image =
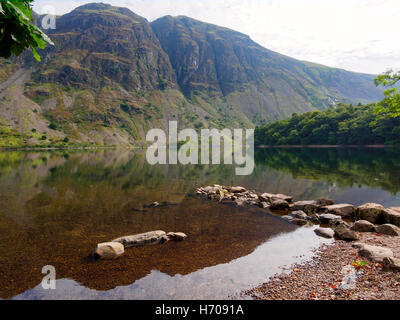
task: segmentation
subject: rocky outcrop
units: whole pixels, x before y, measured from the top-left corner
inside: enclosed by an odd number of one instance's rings
[[[359,249],[358,253],[359,255],[375,262],[382,263],[385,258],[393,258],[394,256],[393,251],[387,248],[369,245],[361,243],[357,243],[352,246]]]
[[[124,247],[122,244],[115,242],[109,242],[105,243],[98,243],[93,253],[93,256],[97,259],[101,259],[110,260],[119,258],[120,256],[124,254]]]
[[[382,225],[379,225],[375,226],[375,232],[381,234],[392,236],[400,236],[400,228],[394,225],[390,224],[386,224]]]
[[[375,229],[375,225],[372,223],[366,220],[360,220],[355,222],[351,229],[358,232],[373,232]]]
[[[384,215],[385,213],[385,209],[382,205],[374,203],[367,203],[360,206],[356,209],[356,218],[360,220],[366,220],[374,224],[380,223],[384,221],[385,219]]]
[[[280,199],[276,199],[271,202],[270,209],[273,210],[279,211],[280,210],[285,210],[289,209],[289,203],[287,201]]]

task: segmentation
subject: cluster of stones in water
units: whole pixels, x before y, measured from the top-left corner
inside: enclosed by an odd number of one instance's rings
[[[108,242],[97,244],[93,254],[95,258],[104,259],[115,259],[119,257],[124,254],[126,248],[137,247],[151,245],[161,244],[165,243],[169,241],[182,241],[186,239],[187,235],[181,232],[173,232],[167,233],[163,231],[154,231],[135,235],[125,236]]]
[[[391,236],[400,236],[400,208],[386,208],[379,204],[371,203],[367,203],[357,207],[350,204],[335,204],[331,199],[324,199],[293,202],[293,197],[281,194],[261,193],[249,190],[240,186],[228,186],[214,185],[205,187],[198,188],[196,193],[199,195],[207,195],[210,200],[221,202],[225,201],[232,202],[239,206],[247,205],[254,205],[264,209],[268,209],[272,211],[285,211],[289,213],[281,218],[301,226],[310,223],[321,225],[327,224],[329,228],[322,227],[315,229],[315,233],[320,236],[328,238],[336,238],[347,241],[355,241],[359,239],[356,232],[374,232]],[[371,246],[364,244],[357,244],[360,249],[359,254],[374,261],[382,262],[387,270],[400,270],[400,260],[394,257],[393,253],[390,249]],[[344,219],[352,222],[346,222]]]

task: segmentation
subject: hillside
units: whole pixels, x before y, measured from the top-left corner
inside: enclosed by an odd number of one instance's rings
[[[252,127],[270,120],[285,118],[295,112],[300,113],[324,108],[339,101],[352,102],[372,102],[382,99],[382,92],[373,85],[374,76],[354,73],[299,61],[279,54],[261,47],[247,36],[237,32],[184,17],[163,17],[151,23],[127,9],[115,7],[105,4],[94,3],[82,6],[57,19],[57,29],[48,33],[56,45],[41,52],[42,62],[36,63],[29,52],[16,59],[0,62],[0,146],[35,145],[93,144],[102,145],[136,145],[142,143],[147,130],[156,127],[166,129],[169,120],[178,120],[180,127],[194,127],[198,129],[205,127]]]

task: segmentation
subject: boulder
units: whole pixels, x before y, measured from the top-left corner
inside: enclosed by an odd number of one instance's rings
[[[93,254],[95,258],[103,259],[108,260],[116,259],[122,255],[124,254],[124,247],[122,244],[115,242],[105,242],[107,243],[103,243],[97,244]]]
[[[269,203],[268,203],[264,201],[260,202],[258,204],[260,208],[265,209],[271,208],[270,207]]]
[[[319,224],[321,223],[320,219],[320,215],[316,214],[314,214],[310,217],[308,217],[308,220],[315,224]]]
[[[358,232],[373,232],[375,228],[374,224],[366,220],[360,220],[355,222],[351,229]]]
[[[400,207],[393,207],[384,210],[383,213],[385,223],[387,223],[395,225],[400,227]]]
[[[322,223],[325,223],[329,224],[332,220],[341,220],[341,217],[337,215],[331,214],[322,214],[318,216],[320,217],[319,218]]]
[[[167,236],[169,240],[178,241],[182,241],[186,239],[187,237],[187,235],[181,232],[171,232],[167,234]]]
[[[166,232],[162,231],[151,231],[153,232],[149,232],[141,234],[126,236],[114,240],[111,242],[121,243],[125,248],[136,247],[159,244],[165,243],[168,239],[166,235]]]
[[[283,217],[282,215],[282,219],[284,219],[290,221],[290,222],[294,220],[294,218],[293,217],[288,215],[284,215]]]
[[[333,238],[335,234],[335,233],[332,229],[328,228],[318,228],[314,230],[315,233],[320,236],[326,238]]]
[[[382,205],[374,203],[367,203],[360,206],[356,209],[356,218],[359,220],[366,220],[374,224],[376,224],[384,221],[384,215],[385,209]]]
[[[289,205],[287,201],[280,199],[276,199],[278,200],[275,200],[271,203],[270,208],[272,210],[284,210],[289,209]]]
[[[400,258],[386,257],[383,260],[383,269],[384,271],[393,272],[400,272]]]
[[[342,226],[349,229],[350,227],[350,225],[346,222],[341,219],[333,219],[335,220],[331,220],[328,224],[331,228],[336,228],[340,226]]]
[[[289,214],[291,216],[294,218],[303,219],[307,219],[308,217],[308,215],[302,211],[300,209],[299,211],[295,211]]]
[[[259,196],[259,197],[261,201],[272,202],[276,200],[283,200],[287,202],[291,202],[293,201],[293,197],[281,194],[276,194],[264,193]]]
[[[325,206],[334,205],[334,201],[330,199],[324,198],[322,198],[317,201],[317,205],[321,206]]]
[[[335,234],[339,239],[347,241],[353,241],[358,240],[358,238],[355,232],[351,230],[347,227],[343,225],[340,225],[334,229]]]
[[[247,191],[244,187],[238,186],[236,187],[226,187],[225,189],[229,191],[231,193],[242,193]]]
[[[299,226],[303,226],[307,224],[307,220],[303,219],[296,218],[291,221],[292,223],[297,225]]]
[[[375,262],[382,263],[385,257],[386,258],[393,258],[394,256],[393,251],[388,248],[381,247],[364,244],[356,244],[359,249],[358,254],[363,257],[367,258]]]
[[[400,236],[400,228],[394,225],[390,224],[386,224],[382,225],[379,225],[375,226],[375,232],[381,234],[392,236]]]
[[[300,210],[307,213],[311,212],[315,212],[320,206],[318,205],[316,201],[299,201],[294,203],[293,210],[298,211]]]
[[[353,205],[347,204],[338,204],[334,205],[324,206],[322,209],[327,213],[338,215],[342,217],[349,218],[353,216],[354,214],[355,209]]]

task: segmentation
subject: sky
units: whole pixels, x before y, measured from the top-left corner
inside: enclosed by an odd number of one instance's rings
[[[304,60],[357,72],[376,74],[382,73],[390,69],[400,70],[400,43],[399,38],[400,0],[104,0],[100,1],[82,0],[67,0],[61,1],[35,0],[33,9],[39,13],[50,13],[64,14],[83,4],[91,2],[101,2],[128,8],[151,21],[165,15],[185,15],[206,22],[230,28],[248,35],[255,41],[267,48],[300,60]]]

